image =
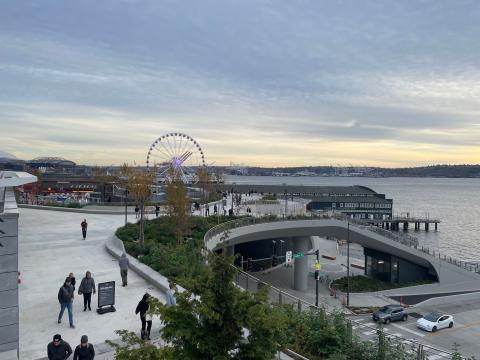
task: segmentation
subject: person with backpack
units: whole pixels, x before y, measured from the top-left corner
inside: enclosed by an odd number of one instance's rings
[[[91,310],[91,299],[92,293],[95,294],[96,292],[95,286],[95,282],[91,275],[91,271],[87,271],[85,276],[82,280],[78,290],[78,294],[81,295],[83,294],[84,300],[84,311],[86,311],[87,307],[87,305],[90,312]]]
[[[67,308],[68,312],[70,327],[75,328],[73,321],[73,316],[72,305],[74,294],[74,290],[69,277],[67,277],[63,285],[59,290],[58,295],[58,300],[60,304],[60,312],[58,318],[58,323],[60,324],[62,319],[65,308]]]
[[[150,296],[147,292],[144,295],[136,307],[135,314],[140,314],[141,326],[141,340],[150,340],[150,335],[152,324],[152,318],[150,314],[146,314],[149,309],[150,305],[148,301]]]
[[[82,335],[81,338],[80,344],[76,346],[74,353],[73,360],[94,360],[95,354],[94,348],[93,345],[88,342],[88,336],[86,335]]]
[[[48,360],[64,360],[68,358],[72,354],[72,350],[70,346],[67,342],[62,339],[60,334],[53,335],[53,341],[48,344],[47,349]]]

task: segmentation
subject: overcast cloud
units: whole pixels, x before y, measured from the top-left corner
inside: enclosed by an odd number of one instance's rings
[[[480,163],[480,3],[476,1],[396,1],[242,0],[162,1],[158,0],[6,1],[0,3],[0,149],[26,159],[38,156],[62,156],[81,163],[110,164],[125,161],[143,163],[149,146],[158,136],[171,131],[186,132],[202,145],[209,163],[226,164],[230,162],[264,165],[345,164],[395,166],[440,163]]]

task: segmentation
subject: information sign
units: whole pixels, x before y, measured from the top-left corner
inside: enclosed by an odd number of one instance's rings
[[[115,281],[108,282],[98,283],[98,307],[97,312],[101,314],[108,312],[116,311],[113,306],[115,303]]]
[[[304,256],[304,253],[303,252],[300,252],[296,253],[292,256],[295,258],[300,258]]]
[[[291,251],[287,251],[286,254],[286,265],[288,266],[292,264],[292,262],[293,252]]]

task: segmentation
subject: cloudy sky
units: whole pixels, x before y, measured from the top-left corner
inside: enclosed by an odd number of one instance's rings
[[[144,0],[20,1],[0,0],[0,149],[25,159],[41,156],[61,156],[81,163],[96,164],[117,164],[125,161],[143,164],[150,144],[159,136],[172,131],[187,133],[199,142],[209,163],[221,164],[238,163],[273,166],[346,164],[392,166],[411,166],[438,163],[480,163],[480,2],[473,0],[414,1],[230,0]]]

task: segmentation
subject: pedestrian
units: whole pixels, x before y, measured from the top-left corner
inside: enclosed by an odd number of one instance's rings
[[[226,216],[227,212],[226,208],[224,206],[223,208],[223,215]]]
[[[157,204],[155,207],[155,214],[157,218],[159,216],[160,208]]]
[[[205,208],[205,216],[209,216],[209,205],[207,204]]]
[[[126,253],[122,253],[122,255],[119,261],[119,264],[122,281],[122,285],[123,287],[127,286],[127,279],[129,264],[129,260],[126,255]]]
[[[175,306],[176,304],[176,299],[174,294],[175,286],[173,283],[169,283],[169,288],[166,293],[166,300],[167,306]]]
[[[74,290],[69,277],[67,277],[63,285],[59,290],[58,295],[58,300],[60,304],[60,312],[58,318],[58,323],[62,323],[61,322],[65,308],[67,308],[68,312],[70,327],[75,328],[73,321],[73,316],[72,305],[74,294]]]
[[[68,277],[70,280],[70,282],[73,288],[73,291],[75,291],[76,280],[74,275],[73,272],[70,272],[68,276]]]
[[[86,311],[87,307],[87,305],[90,312],[91,310],[91,299],[92,293],[94,294],[96,293],[95,282],[91,275],[91,271],[87,271],[85,276],[82,280],[78,290],[78,294],[81,295],[83,294],[84,302],[84,311]]]
[[[86,238],[87,231],[88,225],[87,221],[86,220],[85,218],[81,223],[81,227],[83,236],[83,240],[87,239]]]
[[[140,314],[141,326],[141,340],[150,340],[150,335],[152,324],[152,318],[150,314],[147,315],[147,311],[148,311],[150,307],[149,300],[150,295],[146,292],[136,307],[135,314]]]
[[[137,204],[135,207],[135,211],[136,219],[138,219],[139,215],[139,210],[140,210]]]
[[[218,211],[217,205],[215,203],[214,208],[214,214],[217,215]]]
[[[81,338],[80,343],[75,349],[74,353],[73,360],[93,360],[95,356],[95,353],[93,345],[88,342],[88,336],[86,335],[82,335]]]
[[[70,346],[67,342],[62,339],[60,334],[53,335],[53,341],[48,344],[47,348],[48,360],[64,360],[68,358],[72,354],[72,350]]]

